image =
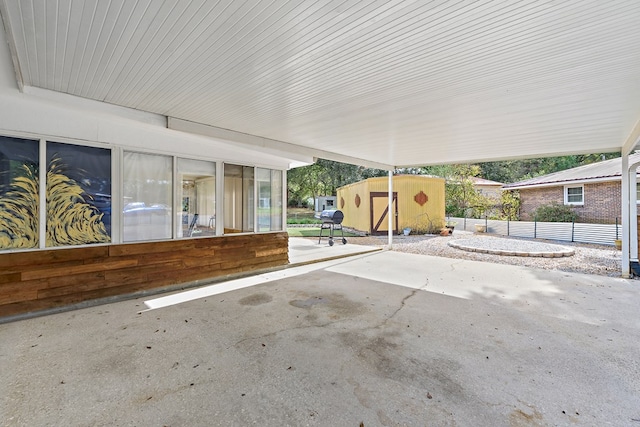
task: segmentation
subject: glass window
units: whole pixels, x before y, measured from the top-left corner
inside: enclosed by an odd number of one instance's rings
[[[176,223],[176,237],[215,236],[215,220],[216,216],[215,193],[216,184],[215,177],[215,163],[206,161],[184,159],[180,158],[178,162],[178,175],[177,182],[181,182],[176,201],[178,205],[175,210],[179,214]]]
[[[258,191],[258,231],[278,231],[282,230],[282,171],[256,168],[256,180]]]
[[[0,249],[23,248],[37,248],[39,244],[39,170],[38,166],[39,156],[39,141],[0,136]]]
[[[110,242],[111,220],[111,151],[106,149],[51,142],[47,142],[47,149],[46,216],[46,247]]]
[[[271,187],[271,231],[283,231],[283,171],[279,170],[271,170],[271,178],[272,182]]]
[[[565,187],[565,204],[583,204],[584,199],[583,196],[583,186],[576,186],[574,187]]]
[[[131,152],[124,152],[123,165],[123,241],[128,242],[135,241],[165,239],[171,238],[172,210],[172,157]]]
[[[254,215],[255,211],[254,202],[254,168],[250,167],[230,164],[224,164],[224,234],[232,233],[249,232],[254,232]]]

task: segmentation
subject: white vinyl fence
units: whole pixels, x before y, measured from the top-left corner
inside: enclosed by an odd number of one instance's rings
[[[614,245],[616,239],[620,239],[621,228],[619,224],[564,223],[560,222],[503,221],[497,220],[462,218],[451,217],[447,220],[457,222],[454,228],[469,231],[475,231],[475,224],[487,226],[486,232],[500,235],[518,237],[547,239],[552,240],[609,245]]]

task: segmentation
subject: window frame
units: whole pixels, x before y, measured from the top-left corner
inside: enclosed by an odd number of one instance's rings
[[[218,162],[210,160],[196,159],[180,156],[175,156],[174,187],[174,206],[173,210],[174,222],[174,239],[186,239],[202,237],[212,237],[217,235],[216,219],[217,213],[218,199],[217,190]],[[193,216],[187,215],[186,225],[188,225],[185,231],[184,206],[184,175],[195,177],[194,183],[195,193],[195,205],[198,206],[202,200],[200,197],[206,199],[205,206],[208,211],[205,215],[201,217],[202,212],[198,211],[198,216],[194,223]],[[207,181],[213,181],[213,198],[209,192],[209,197],[206,196],[207,193],[198,194],[199,185]],[[206,166],[196,173],[198,165],[203,166],[204,163],[208,163],[208,167],[213,167],[213,170],[206,171]],[[190,204],[193,201],[187,196]],[[212,202],[213,208],[211,208],[211,204],[206,202]],[[206,230],[203,234],[200,230]],[[193,168],[189,171],[189,167]],[[212,173],[208,175],[207,172]]]
[[[112,219],[113,205],[114,180],[113,176],[114,152],[113,147],[71,142],[53,139],[41,139],[41,150],[43,154],[40,159],[40,165],[44,165],[45,178],[41,178],[41,182],[45,182],[44,203],[41,207],[44,211],[44,248],[49,249],[63,247],[79,247],[104,244],[110,244],[114,242],[113,235],[114,228]],[[109,241],[103,242],[67,243],[53,239],[49,233],[49,229],[56,218],[49,216],[50,210],[48,189],[50,184],[49,179],[49,173],[51,169],[51,163],[57,153],[56,148],[62,152],[64,161],[63,165],[69,167],[72,174],[64,173],[70,177],[78,174],[82,175],[82,168],[78,165],[82,163],[83,156],[91,158],[108,157],[108,164],[103,165],[103,170],[108,178],[108,194],[100,194],[108,199],[109,225],[104,224]],[[77,176],[70,180],[75,183],[76,188],[81,188],[83,198],[87,201],[81,204],[98,209],[96,200],[99,193],[92,195],[87,187],[81,183]],[[88,176],[87,178],[97,176],[90,170],[85,170]],[[75,153],[80,153],[81,160],[73,160]]]
[[[280,231],[284,231],[283,217],[282,213],[283,207],[283,196],[282,187],[284,183],[283,178],[284,173],[282,170],[267,168],[255,167],[255,185],[257,194],[256,198],[257,202],[256,207],[256,232],[259,233]],[[268,197],[262,197],[265,193],[261,190],[268,187]],[[262,200],[269,200],[269,206],[262,206]],[[268,224],[268,226],[263,229],[262,224]]]
[[[227,162],[222,159],[205,156],[200,158],[188,154],[149,149],[125,144],[111,144],[95,141],[79,141],[64,137],[40,136],[15,132],[1,132],[0,137],[17,138],[37,142],[39,151],[38,156],[39,182],[46,182],[47,169],[40,166],[47,164],[48,143],[104,149],[110,151],[111,163],[111,209],[113,213],[111,217],[110,243],[91,243],[75,245],[53,246],[46,246],[46,185],[39,188],[38,241],[37,247],[27,248],[12,248],[0,249],[0,253],[76,247],[95,246],[197,238],[196,235],[179,237],[176,231],[177,193],[178,195],[177,164],[179,159],[205,161],[213,163],[215,167],[215,196],[216,216],[224,214],[224,166]],[[124,197],[125,175],[125,153],[134,153],[144,155],[171,157],[173,165],[170,171],[171,177],[171,236],[155,239],[125,240],[123,211],[125,203]],[[243,220],[243,229],[240,234],[254,234],[286,231],[286,169],[266,165],[237,162],[229,162],[253,172],[250,185],[245,190],[249,205]],[[271,182],[271,198],[281,204],[271,215],[271,230],[260,230],[258,224],[258,216],[259,201],[255,175],[258,169],[268,170],[273,178],[274,173],[279,176],[279,186]],[[230,235],[224,232],[223,223],[224,217],[215,223],[215,236]]]
[[[120,235],[121,243],[131,243],[174,240],[174,222],[175,208],[174,204],[176,183],[175,182],[175,170],[176,156],[172,155],[143,151],[124,149],[122,153],[121,166],[122,171],[119,192],[121,207],[119,213],[121,221],[120,226]],[[136,223],[135,214],[129,222],[125,218],[125,210],[130,204],[134,205],[140,203],[139,199],[129,202],[124,199],[129,196],[125,187],[131,182],[127,173],[128,162],[135,159],[129,159],[126,155],[139,156],[134,160],[138,161],[145,156],[168,160],[171,166],[168,170],[169,191],[165,194],[161,192],[154,195],[168,196],[165,200],[153,201],[149,207],[142,203],[140,208],[131,208],[132,213],[139,210],[143,217],[142,226]],[[147,221],[154,217],[160,219],[160,223],[153,227]],[[148,215],[143,211],[150,207],[153,212],[157,206],[157,214],[148,213]],[[153,232],[160,233],[164,232],[167,236],[154,236]],[[148,193],[148,189],[137,192],[136,195]],[[138,168],[142,170],[157,170],[154,168]],[[147,177],[138,174],[136,178]],[[154,230],[150,237],[148,230]],[[155,189],[162,188],[156,185]],[[167,222],[164,226],[161,222]]]
[[[584,187],[583,183],[578,185],[565,185],[563,190],[564,196],[564,203],[565,205],[576,206],[584,206],[585,195],[584,192]],[[581,201],[577,202],[573,201],[569,201],[569,189],[573,189],[576,188],[580,188],[581,190]],[[576,195],[571,195],[574,196]]]

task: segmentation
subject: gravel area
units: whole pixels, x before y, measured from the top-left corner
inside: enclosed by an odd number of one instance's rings
[[[523,239],[462,231],[456,231],[450,236],[421,235],[415,236],[394,236],[393,250],[401,252],[498,263],[524,266],[528,267],[569,272],[600,275],[614,277],[620,277],[621,271],[621,253],[612,246],[551,241],[536,239]],[[555,258],[513,256],[464,251],[450,246],[448,242],[460,239],[468,240],[483,239],[476,244],[486,248],[505,249],[516,251],[535,251],[536,244],[540,245],[551,244],[573,249],[574,255]],[[349,244],[375,245],[380,247],[387,244],[387,236],[366,236],[348,238]]]

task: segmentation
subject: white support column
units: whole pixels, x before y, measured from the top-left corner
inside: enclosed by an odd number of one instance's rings
[[[388,247],[389,251],[392,247],[393,239],[393,225],[395,217],[394,218],[395,213],[393,210],[393,171],[389,169],[388,176]]]
[[[39,139],[39,190],[39,232],[39,249],[46,249],[46,226],[47,221],[46,194],[46,187],[48,166],[46,149],[47,145],[45,139]]]
[[[282,209],[282,231],[287,231],[287,216],[288,204],[287,181],[287,170],[282,170],[282,189],[281,193]]]
[[[220,236],[224,234],[224,224],[225,220],[224,215],[224,162],[218,161],[216,164],[216,191],[215,198],[216,202],[215,209],[215,232],[216,236]]]
[[[621,170],[622,180],[621,196],[622,200],[621,212],[622,216],[622,276],[626,278],[630,277],[630,258],[637,260],[638,255],[637,214],[637,195],[636,190],[637,182],[636,171],[639,163],[629,166],[629,154],[632,153],[640,142],[640,119],[639,119],[625,141],[621,149],[622,159],[622,166]]]
[[[112,237],[111,243],[123,243],[123,196],[122,192],[123,186],[123,169],[122,167],[123,151],[122,147],[115,147],[111,150],[112,164],[111,169],[112,173],[111,188],[111,239]]]
[[[622,198],[621,212],[622,232],[621,237],[622,241],[621,268],[622,277],[626,278],[630,278],[630,202],[630,184],[629,161],[629,157],[628,153],[622,152],[622,171],[621,169],[622,184],[621,192]]]
[[[257,168],[254,165],[253,170],[253,234],[259,231],[258,222],[258,207],[259,203],[258,196]],[[243,176],[244,179],[244,173]]]
[[[180,227],[182,227],[182,218],[178,213],[182,211],[181,204],[182,203],[178,203],[179,192],[178,187],[182,188],[182,178],[178,176],[178,161],[177,156],[172,156],[172,207],[171,211],[173,214],[171,217],[171,233],[172,239],[178,239],[178,223],[180,223]],[[191,237],[189,236],[183,236],[181,231],[181,237]],[[177,207],[180,205],[180,208]]]
[[[638,261],[638,243],[637,239],[638,233],[637,214],[638,216],[637,201],[637,169],[640,163],[635,163],[629,167],[628,175],[629,177],[629,206],[630,218],[629,227],[630,261]]]

